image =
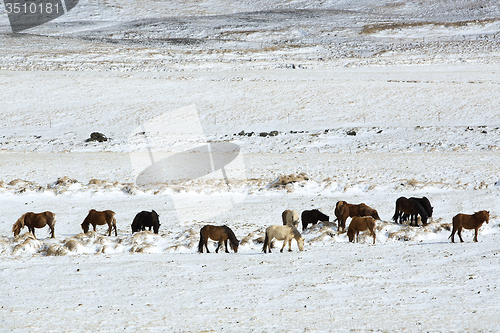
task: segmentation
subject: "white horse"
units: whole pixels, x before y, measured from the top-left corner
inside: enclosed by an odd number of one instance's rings
[[[288,225],[292,226],[296,228],[298,226],[299,222],[299,215],[297,211],[295,210],[285,210],[284,212],[283,210],[282,217],[283,225]]]
[[[303,252],[304,246],[304,239],[296,228],[289,225],[272,225],[266,229],[266,233],[263,248],[263,252],[266,254],[268,249],[271,254],[271,243],[274,238],[278,240],[284,240],[283,245],[280,252],[282,252],[288,242],[289,248],[290,253],[291,251],[291,245],[292,239],[296,240],[299,250]]]

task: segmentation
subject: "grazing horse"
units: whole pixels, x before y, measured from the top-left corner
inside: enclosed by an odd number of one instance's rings
[[[110,210],[100,211],[96,211],[95,209],[91,209],[81,225],[82,228],[85,234],[89,231],[89,224],[92,224],[94,232],[96,229],[96,225],[103,225],[108,224],[108,236],[112,236],[110,235],[113,228],[115,232],[115,236],[117,236],[117,230],[116,223],[115,212]]]
[[[461,242],[464,242],[461,236],[462,228],[469,229],[475,229],[475,235],[473,239],[474,242],[477,242],[478,229],[481,227],[484,222],[489,223],[489,211],[483,210],[470,215],[464,214],[458,214],[452,218],[453,224],[453,229],[451,235],[449,236],[454,244],[454,236],[455,232],[457,232]]]
[[[415,226],[417,226],[417,215],[421,215],[422,224],[426,226],[427,222],[428,214],[422,205],[418,200],[410,198],[409,199],[405,197],[401,197],[396,200],[396,204],[395,213],[392,218],[397,224],[399,218],[399,223],[403,223],[404,221],[403,215],[406,214],[410,216],[410,226],[412,226],[415,219]]]
[[[352,217],[350,218],[357,217],[370,216],[375,219],[380,220],[378,213],[376,210],[363,203],[357,204],[349,204],[344,201],[339,201],[336,205],[335,214],[339,223],[339,229],[345,230],[345,224],[347,217]]]
[[[213,240],[218,241],[218,245],[215,251],[217,253],[223,242],[225,246],[225,252],[229,254],[227,243],[229,238],[231,249],[236,253],[238,252],[239,242],[233,232],[229,227],[225,226],[218,226],[206,225],[200,229],[200,240],[198,246],[198,252],[203,254],[203,247],[207,248],[206,249],[207,253],[210,253],[207,244],[209,239]]]
[[[364,217],[353,217],[349,226],[347,234],[350,242],[354,242],[355,235],[356,237],[356,242],[360,241],[359,240],[359,232],[369,230],[373,236],[373,244],[375,244],[376,235],[375,232],[375,219],[369,215]]]
[[[54,227],[55,225],[55,214],[49,211],[41,213],[37,213],[29,212],[22,215],[16,222],[13,226],[12,230],[15,236],[19,235],[22,228],[26,226],[36,239],[35,232],[35,228],[42,228],[48,225],[50,229],[51,233],[51,238],[55,237]]]
[[[314,210],[306,210],[302,212],[301,216],[303,231],[307,228],[308,224],[310,223],[314,225],[319,222],[329,221],[329,216],[328,216],[316,209],[312,209]]]
[[[137,214],[134,219],[131,226],[132,230],[132,233],[136,232],[143,231],[148,227],[150,232],[152,227],[154,232],[157,235],[160,226],[159,217],[156,211],[152,210],[151,212],[143,211]]]
[[[299,222],[299,216],[297,211],[295,210],[285,210],[284,212],[283,210],[282,217],[283,225],[289,225],[295,227],[297,227]]]
[[[272,225],[266,229],[264,245],[263,246],[263,252],[266,253],[268,249],[271,254],[271,243],[274,238],[278,240],[284,240],[283,245],[280,252],[283,252],[284,247],[288,242],[289,248],[289,252],[291,252],[291,243],[294,238],[300,251],[303,251],[304,245],[304,239],[296,228],[289,225],[279,226],[281,225]]]
[[[433,208],[430,203],[430,202],[427,197],[418,198],[416,197],[412,197],[409,199],[417,200],[422,206],[427,214],[428,217],[432,217],[433,212]],[[410,218],[412,222],[413,219],[417,220],[417,216],[416,215],[412,216],[405,213],[402,214],[401,220],[404,222],[408,220]]]

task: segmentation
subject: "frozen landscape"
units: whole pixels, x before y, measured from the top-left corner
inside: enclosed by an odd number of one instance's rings
[[[498,332],[500,328],[500,245],[500,153],[500,10],[496,1],[257,1],[236,3],[223,1],[82,1],[64,17],[13,35],[4,7],[0,6],[0,253],[0,331],[31,332],[423,332]],[[272,254],[261,253],[265,227],[279,223],[284,209],[308,210],[317,208],[331,219],[301,231],[306,243],[301,253],[293,241],[291,252],[280,253],[281,241],[276,241]],[[333,208],[338,200],[366,204],[378,210],[375,246],[370,235],[360,234],[360,243],[349,243],[346,233],[338,232]],[[435,210],[428,226],[412,227],[391,222],[397,197],[428,197]],[[210,253],[197,254],[200,228],[207,224],[230,226],[240,241],[238,253],[214,253],[216,242],[209,242]],[[463,230],[464,243],[449,241],[452,217],[459,213],[470,214],[488,209],[491,219],[479,229],[478,242],[472,242],[473,231]],[[37,240],[25,228],[14,238],[11,227],[23,213],[48,211],[56,213],[55,238],[51,238],[48,228],[36,230]],[[107,236],[107,226],[83,234],[80,224],[91,209],[116,211],[118,236]],[[159,235],[148,231],[132,234],[130,226],[137,212],[154,209],[161,215]],[[106,135],[107,142],[88,141],[93,131]]]

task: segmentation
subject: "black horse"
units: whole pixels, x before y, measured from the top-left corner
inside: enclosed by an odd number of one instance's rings
[[[411,200],[416,200],[424,209],[427,215],[427,217],[432,217],[433,209],[428,198],[424,196],[425,197],[420,198],[414,197],[408,198]],[[406,222],[409,218],[412,222],[414,218],[414,220],[417,221],[417,215],[412,216],[405,213],[404,213],[401,218],[402,222]]]
[[[152,227],[154,232],[157,235],[160,226],[159,217],[155,210],[150,211],[152,212],[143,211],[137,214],[134,219],[131,226],[132,230],[132,233],[146,230],[146,227],[149,227],[150,232]]]
[[[328,216],[316,209],[312,209],[314,210],[306,210],[302,212],[301,216],[303,231],[307,228],[308,224],[312,224],[314,225],[320,221],[321,222],[325,221],[328,222],[329,220],[329,216]]]
[[[417,221],[417,216],[419,215],[421,216],[422,224],[425,225],[427,224],[428,215],[425,208],[420,204],[419,200],[412,198],[401,197],[396,200],[396,207],[394,216],[391,218],[397,223],[404,223],[410,216],[410,226],[412,226],[415,220],[415,226],[418,226]]]

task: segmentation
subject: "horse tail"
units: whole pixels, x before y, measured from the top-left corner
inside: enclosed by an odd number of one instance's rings
[[[263,248],[262,250],[265,254],[269,243],[269,237],[267,231],[267,229],[265,233],[265,238]]]
[[[116,217],[116,213],[112,211],[111,212],[111,225],[113,229],[114,227],[115,235],[116,237],[117,235],[117,228]],[[111,227],[110,229],[110,234],[111,232]]]
[[[203,253],[204,237],[203,235],[204,227],[200,230],[200,240],[198,246],[198,251],[199,253]]]
[[[47,223],[51,231],[51,237],[54,238],[55,236],[55,222],[56,217],[55,214],[49,211],[47,211],[46,210],[45,215],[47,218]]]
[[[230,245],[233,251],[236,252],[237,252],[239,244],[239,242],[234,233],[229,227],[225,226],[224,225],[227,234],[230,241]]]
[[[393,221],[397,223],[398,221],[397,222],[399,215],[399,208],[400,204],[400,200],[399,197],[396,201],[395,208],[395,212],[392,218]]]

